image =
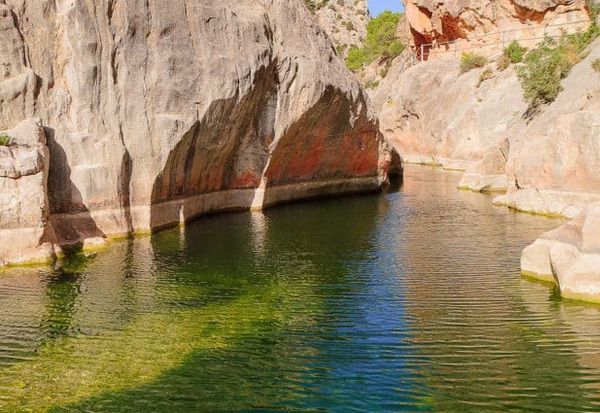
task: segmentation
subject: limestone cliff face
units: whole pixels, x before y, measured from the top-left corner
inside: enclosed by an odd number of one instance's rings
[[[468,180],[463,185],[480,190],[501,190],[507,187],[505,168],[508,151],[507,139],[521,126],[523,112],[528,108],[523,99],[520,85],[514,71],[510,69],[502,72],[494,71],[490,79],[480,82],[482,69],[461,74],[458,61],[444,59],[421,63],[408,69],[394,67],[375,94],[374,101],[380,112],[381,128],[385,136],[407,162],[443,165],[450,169],[469,170]]]
[[[600,77],[591,64],[600,57],[600,40],[591,45],[586,58],[576,65],[562,84],[564,89],[557,98],[532,120],[524,117],[527,106],[523,100],[521,87],[514,71],[510,69],[499,73],[494,64],[462,74],[455,59],[440,59],[422,63],[400,73],[392,72],[376,93],[374,101],[380,112],[382,131],[406,161],[410,162],[439,164],[451,169],[467,170],[461,186],[475,190],[507,190],[508,194],[497,199],[497,203],[526,211],[574,218],[591,202],[600,200],[600,156],[598,136],[600,105]],[[491,70],[490,78],[481,82],[483,70]]]
[[[509,190],[509,195],[497,199],[499,203],[523,210],[574,217],[599,194],[598,177],[597,122],[600,77],[592,68],[592,63],[600,57],[600,43],[595,42],[583,61],[576,65],[562,85],[564,89],[555,102],[548,106],[532,121],[524,116],[527,107],[522,96],[522,90],[514,70],[499,71],[493,60],[484,68],[461,73],[457,58],[451,55],[418,64],[409,69],[393,68],[374,95],[374,101],[380,112],[382,131],[406,161],[441,164],[449,168],[467,170],[461,186],[472,190]],[[493,24],[495,31],[511,25],[518,27],[526,23],[532,27],[551,22],[588,20],[585,4],[575,0],[566,2],[476,2],[463,1],[443,2],[413,1],[411,7],[430,11],[425,14],[431,23],[448,15],[461,16],[461,24],[472,29],[469,33],[491,30],[486,25]],[[491,6],[497,10],[495,19],[468,18],[478,10],[481,18]],[[429,29],[429,33],[441,33],[448,28],[440,22],[439,30]],[[406,9],[413,33],[418,25]]]
[[[341,55],[345,57],[350,47],[361,45],[366,35],[367,25],[370,18],[368,8],[367,0],[319,0],[313,2],[316,15],[319,23],[330,37],[337,49],[340,51]]]
[[[301,197],[377,188],[384,178],[388,157],[373,114],[360,86],[353,80],[314,18],[300,0],[152,0],[46,1],[0,0],[0,129],[7,129],[30,117],[40,117],[48,142],[49,158],[47,210],[53,234],[40,241],[65,246],[112,235],[151,230],[184,221],[204,212],[229,209],[258,208]],[[19,228],[17,212],[13,218],[1,219],[0,228]]]
[[[52,245],[46,240],[51,236],[49,222],[47,187],[49,167],[49,153],[46,144],[46,136],[39,120],[32,119],[23,122],[12,130],[0,132],[1,136],[10,138],[7,145],[0,147],[0,266],[7,263],[17,263],[35,261],[43,261],[52,255]]]
[[[585,0],[457,0],[453,1],[439,0],[405,0],[406,13],[409,23],[406,28],[417,50],[423,45],[435,44],[431,47],[426,47],[425,58],[436,58],[454,50],[476,45],[489,48],[490,54],[502,49],[497,44],[503,42],[507,43],[515,39],[542,37],[546,34],[557,35],[566,28],[572,29],[574,23],[581,22],[582,27],[586,25],[589,18]],[[456,42],[451,45],[445,45],[449,42]],[[505,32],[502,36],[499,32]]]

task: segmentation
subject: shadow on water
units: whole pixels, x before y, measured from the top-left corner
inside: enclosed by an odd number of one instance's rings
[[[340,360],[322,364],[318,355],[331,350],[328,340],[305,343],[304,339],[323,329],[322,320],[329,319],[332,343],[340,339],[334,321],[337,315],[328,310],[328,301],[332,294],[359,294],[361,288],[349,289],[347,276],[356,262],[360,262],[373,249],[369,246],[379,212],[384,213],[386,206],[382,197],[348,197],[347,199],[299,206],[287,206],[261,214],[239,214],[205,217],[186,229],[184,238],[174,231],[160,233],[153,237],[152,242],[159,278],[164,277],[159,294],[161,304],[177,311],[202,308],[217,303],[214,325],[201,331],[209,337],[214,334],[229,341],[227,349],[196,350],[176,367],[167,371],[151,383],[129,390],[110,393],[67,406],[65,410],[130,411],[153,407],[154,411],[193,408],[232,410],[259,407],[289,406],[290,400],[295,400],[298,408],[306,405],[308,396],[298,388],[300,382],[319,390],[319,372],[335,369]],[[250,319],[246,334],[229,336],[221,330],[229,321],[219,319],[236,300],[249,298],[260,312],[254,316],[249,308]],[[238,396],[222,398],[223,391]]]

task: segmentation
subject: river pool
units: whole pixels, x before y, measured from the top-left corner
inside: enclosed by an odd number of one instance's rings
[[[150,237],[114,243],[95,258],[72,258],[59,269],[13,269],[0,272],[0,411],[173,412],[311,411],[318,412],[477,411],[600,411],[600,308],[561,300],[553,286],[528,281],[519,276],[520,251],[543,232],[556,227],[562,222],[492,207],[491,196],[455,190],[461,174],[408,166],[404,185],[396,192],[286,205],[260,213],[235,213],[203,217],[184,229],[167,230]]]

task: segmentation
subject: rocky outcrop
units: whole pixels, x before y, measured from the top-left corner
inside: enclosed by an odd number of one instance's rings
[[[0,265],[8,263],[29,263],[48,260],[53,254],[53,246],[49,241],[52,237],[49,226],[49,206],[47,194],[47,186],[49,167],[49,153],[46,143],[46,136],[39,120],[29,119],[11,130],[0,132],[0,135],[7,144],[0,147]]]
[[[559,35],[565,30],[576,30],[587,26],[589,18],[585,0],[493,0],[477,1],[473,0],[457,1],[433,0],[405,0],[406,13],[409,23],[407,29],[412,39],[412,45],[418,53],[424,52],[423,59],[431,59],[455,53],[455,51],[475,47],[481,48],[480,53],[494,54],[502,50],[502,46],[517,38],[525,45],[530,46],[546,35]],[[530,43],[523,39],[531,39]]]
[[[600,131],[600,76],[592,67],[592,63],[600,57],[600,39],[592,44],[588,56],[580,63],[575,66],[569,75],[562,83],[563,89],[558,98],[529,123],[524,121],[518,131],[511,137],[507,168],[510,185],[509,194],[498,199],[498,203],[525,211],[573,218],[581,213],[584,207],[590,203],[600,201],[600,142],[598,138]]]
[[[523,273],[529,276],[557,283],[563,296],[569,298],[600,302],[600,202],[586,208],[579,217],[557,229],[544,235],[533,244],[524,250],[521,262]]]
[[[563,90],[557,100],[532,119],[525,116],[527,107],[522,97],[522,90],[514,70],[499,71],[492,59],[486,67],[460,73],[458,59],[451,56],[417,64],[408,70],[392,69],[388,77],[374,94],[374,102],[379,109],[382,131],[407,162],[429,163],[466,171],[460,188],[484,191],[508,190],[509,194],[497,199],[497,203],[530,212],[569,217],[576,217],[585,205],[600,200],[597,174],[600,169],[595,138],[598,126],[597,114],[600,103],[597,91],[600,78],[591,64],[600,57],[600,43],[596,42],[585,59],[577,65],[563,82]],[[531,24],[564,18],[579,9],[576,1],[552,6],[529,3],[529,7],[546,10],[536,20],[529,14]],[[436,10],[439,16],[471,9],[460,2],[433,3],[429,5]],[[509,21],[509,14],[495,22]]]
[[[453,59],[439,59],[434,61],[421,63],[409,69],[391,72],[375,93],[374,102],[380,113],[381,129],[388,140],[402,156],[406,162],[441,165],[449,169],[468,170],[461,186],[468,189],[497,191],[507,189],[505,167],[508,150],[507,137],[512,135],[518,128],[527,105],[523,100],[521,88],[513,70],[499,72],[491,65],[487,68],[492,71],[489,79],[482,81],[483,68],[461,74],[458,61]]]
[[[164,0],[105,0],[94,2],[0,0],[0,128],[9,128],[24,119],[37,115],[44,126],[50,155],[48,178],[48,211],[56,245],[80,247],[86,243],[101,244],[107,237],[148,231],[186,221],[206,212],[236,209],[260,208],[294,199],[379,188],[390,160],[378,130],[377,121],[359,84],[353,80],[314,18],[300,0],[190,0],[175,2]],[[20,227],[22,213],[15,209],[5,226]],[[44,195],[42,184],[36,190]],[[11,260],[5,252],[1,259]]]
[[[349,49],[352,47],[360,47],[366,35],[368,22],[370,18],[367,1],[363,0],[309,0],[309,3],[315,11],[318,21],[330,37],[342,57],[346,57]]]

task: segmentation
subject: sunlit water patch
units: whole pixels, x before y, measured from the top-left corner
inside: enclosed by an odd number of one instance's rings
[[[13,269],[0,274],[0,411],[172,412],[183,411],[318,411],[341,412],[448,411],[600,411],[600,310],[596,307],[561,301],[553,287],[524,280],[518,272],[521,248],[560,222],[493,207],[489,196],[455,190],[460,175],[423,167],[410,167],[400,192],[283,206],[260,214],[227,214],[202,218],[183,231],[175,229],[144,238],[113,244],[109,250],[90,260],[73,259],[58,269]]]

